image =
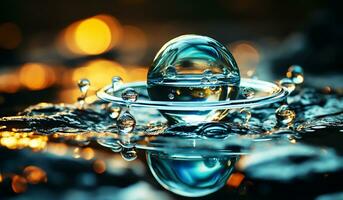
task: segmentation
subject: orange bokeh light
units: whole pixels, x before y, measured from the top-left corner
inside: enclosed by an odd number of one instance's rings
[[[245,176],[243,174],[236,172],[238,173],[233,173],[229,178],[227,182],[227,185],[231,187],[237,188],[241,183],[243,180]]]
[[[26,191],[27,189],[27,181],[24,177],[17,175],[16,175],[12,177],[12,181],[11,185],[12,189],[15,193],[22,193]]]
[[[19,90],[20,86],[20,82],[18,77],[14,72],[10,72],[8,73],[4,73],[0,74],[0,92],[13,93],[17,92]]]
[[[96,160],[93,164],[93,168],[96,173],[101,174],[105,172],[106,170],[106,163],[102,160]]]
[[[50,86],[54,83],[56,79],[54,71],[49,67],[43,64],[37,63],[27,63],[22,66],[19,72],[19,79],[22,85],[26,87],[31,90],[40,90],[46,88]]]
[[[96,88],[100,88],[106,85],[111,83],[111,80],[113,76],[119,76],[123,78],[123,80],[127,80],[128,76],[126,70],[118,63],[108,60],[103,59],[99,59],[97,60],[91,61],[87,63],[81,67],[74,70],[72,77],[72,79],[75,83],[79,80],[83,78],[86,78],[90,80],[91,84],[92,87]]]
[[[252,42],[244,41],[241,41],[233,43],[230,49],[240,69],[241,73],[241,74],[249,76],[251,76],[256,69],[256,68],[260,61],[260,54],[257,48]]]
[[[17,47],[20,43],[22,39],[22,36],[20,28],[15,24],[10,22],[6,22],[8,23],[0,24],[0,48],[7,49],[13,49]]]
[[[24,175],[27,181],[32,184],[37,184],[41,182],[46,182],[47,180],[46,172],[40,168],[35,166],[27,166],[24,170]]]
[[[87,147],[83,149],[82,150],[82,157],[86,160],[90,160],[94,158],[95,154],[94,150],[92,148],[88,147]]]
[[[93,17],[82,20],[75,22],[70,25],[63,31],[61,36],[60,41],[62,47],[66,47],[68,51],[78,55],[97,55],[105,52],[116,46],[119,41],[121,37],[121,26],[119,22],[113,17],[109,15],[98,15]],[[62,48],[62,53],[64,50]]]

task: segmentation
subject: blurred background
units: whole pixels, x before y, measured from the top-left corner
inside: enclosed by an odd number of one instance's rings
[[[119,75],[127,82],[146,79],[146,72],[156,53],[165,42],[179,35],[191,33],[210,36],[228,46],[239,64],[243,78],[256,75],[261,79],[274,80],[281,77],[290,65],[297,64],[305,67],[305,75],[313,85],[322,87],[327,86],[342,87],[336,82],[341,82],[342,63],[341,56],[342,27],[338,23],[339,7],[336,1],[316,0],[288,1],[276,2],[271,0],[195,1],[186,1],[118,0],[107,0],[93,1],[87,0],[61,1],[46,1],[42,0],[28,1],[4,0],[0,9],[0,106],[1,116],[12,114],[31,104],[43,101],[73,103],[79,94],[75,82],[82,77],[90,79],[93,91],[109,83],[112,76]],[[330,76],[325,79],[315,76],[319,74]]]
[[[338,1],[316,0],[294,0],[284,1],[262,0],[236,0],[186,1],[182,0],[166,1],[140,0],[62,0],[56,1],[36,0],[32,1],[2,0],[0,10],[0,116],[13,115],[30,105],[42,102],[56,102],[73,103],[80,94],[76,83],[81,78],[88,78],[91,82],[91,89],[93,93],[102,86],[110,83],[113,76],[120,76],[127,82],[145,80],[147,71],[155,55],[162,45],[171,39],[183,34],[197,34],[210,36],[227,46],[234,56],[241,71],[241,77],[257,77],[261,79],[273,81],[285,76],[288,67],[294,64],[301,65],[305,72],[305,85],[329,90],[343,88],[342,57],[342,27],[339,21],[341,13]],[[126,199],[136,193],[135,199],[178,199],[182,197],[166,193],[153,179],[144,166],[144,154],[130,165],[112,152],[92,143],[87,147],[69,147],[62,143],[47,144],[47,137],[19,133],[14,138],[19,138],[32,149],[39,151],[45,148],[46,154],[35,154],[28,150],[11,151],[0,148],[0,154],[8,155],[0,158],[0,184],[0,200],[2,195],[16,199],[26,199],[15,194],[31,191],[31,199],[45,199],[53,196],[57,199],[88,199],[91,195],[95,199],[108,199],[115,194],[116,199]],[[237,173],[222,191],[206,198],[226,197],[239,185],[243,178]],[[13,174],[6,179],[2,175],[2,170],[6,169],[5,161]],[[44,182],[46,187],[36,190],[29,190],[30,186]],[[7,149],[15,149],[19,146],[6,138]],[[2,132],[2,136],[10,133]],[[65,190],[70,187],[75,190]]]

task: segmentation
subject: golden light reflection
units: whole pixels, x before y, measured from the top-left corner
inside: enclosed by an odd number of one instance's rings
[[[23,132],[18,132],[2,131],[4,132],[0,132],[0,145],[9,149],[15,149],[30,148],[35,151],[43,150],[46,146],[48,139],[48,137],[43,135],[34,135],[34,133],[30,132],[29,133]]]
[[[73,157],[77,159],[81,157],[80,153],[80,149],[81,148],[77,147],[73,150]]]
[[[54,83],[56,79],[54,71],[48,66],[43,64],[37,63],[28,63],[24,65],[20,68],[19,75],[19,79],[22,84],[26,87],[31,90],[40,90],[46,88]]]
[[[47,182],[47,179],[46,172],[42,169],[38,167],[34,166],[28,166],[24,169],[23,174],[24,172],[24,176],[29,183],[33,184],[37,184],[43,182]]]
[[[239,41],[232,44],[230,49],[240,69],[242,75],[251,76],[253,75],[253,73],[256,69],[256,68],[260,61],[260,54],[257,48],[252,42],[244,41]]]
[[[93,164],[93,168],[96,173],[101,174],[105,172],[106,170],[106,163],[102,160],[95,160],[95,162]]]
[[[227,185],[231,187],[237,188],[240,185],[244,178],[244,175],[238,172],[237,173],[233,173],[229,178],[227,182]]]
[[[3,180],[3,177],[1,173],[0,176],[0,184]]]
[[[93,88],[100,88],[110,83],[113,76],[118,76],[122,77],[124,81],[128,79],[128,75],[126,71],[120,64],[113,61],[103,59],[99,59],[97,60],[91,61],[87,63],[83,66],[74,70],[72,77],[73,81],[76,82],[80,79],[87,77],[90,81]]]
[[[15,193],[22,193],[26,191],[27,189],[27,181],[24,177],[17,175],[16,175],[12,177],[12,181],[11,185],[12,189]]]
[[[7,49],[15,49],[19,45],[22,40],[22,36],[20,28],[15,24],[10,22],[9,22],[1,24],[0,25],[0,48]]]
[[[117,45],[120,39],[121,35],[121,27],[119,22],[113,16],[107,15],[98,15],[93,17],[82,20],[75,22],[66,28],[63,32],[59,42],[61,47],[65,47],[71,52],[75,54],[84,55],[97,55],[105,52]]]
[[[48,146],[48,152],[52,153],[56,155],[62,156],[66,154],[68,149],[67,145],[63,143],[49,143]]]
[[[90,160],[94,158],[95,154],[94,150],[92,148],[88,147],[87,147],[83,149],[82,148],[81,156],[82,154],[82,158],[84,158],[86,160]]]
[[[12,71],[13,72],[1,73],[0,76],[0,92],[13,93],[17,92],[19,89],[21,84],[20,83],[19,78],[16,73]]]
[[[80,50],[86,54],[96,55],[105,52],[109,47],[111,43],[111,32],[109,28],[106,23],[105,23],[99,19],[94,18],[90,18],[81,22],[77,27],[75,31],[75,41]]]

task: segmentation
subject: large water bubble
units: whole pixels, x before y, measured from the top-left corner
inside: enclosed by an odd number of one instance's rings
[[[193,101],[201,101],[205,102],[218,101],[223,101],[236,98],[239,90],[240,78],[239,70],[233,57],[229,51],[221,44],[212,38],[196,35],[185,35],[176,38],[165,44],[157,54],[148,73],[148,92],[151,100],[160,101],[182,101],[186,102]],[[225,110],[199,111],[193,111],[160,111],[170,122],[180,122],[185,121],[189,122],[196,121],[209,121],[218,120],[224,116]]]
[[[150,169],[153,175],[156,179],[164,188],[182,196],[195,197],[204,196],[212,193],[218,190],[223,186],[224,186],[228,178],[232,172],[238,156],[210,156],[194,155],[174,153],[165,153],[154,151],[147,151],[147,161]]]

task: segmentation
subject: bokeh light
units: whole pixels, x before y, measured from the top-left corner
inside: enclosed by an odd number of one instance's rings
[[[31,90],[40,90],[46,88],[50,86],[55,82],[56,78],[54,71],[48,66],[43,64],[37,63],[27,63],[22,66],[19,72],[19,79],[22,85],[26,87]]]
[[[95,18],[91,18],[81,22],[77,27],[75,33],[75,40],[76,44],[80,49],[82,51],[87,54],[95,55],[98,54],[105,52],[107,50],[111,43],[111,33],[109,28],[106,23],[100,20]]]
[[[256,46],[256,45],[251,42],[247,41],[237,41],[239,42],[235,42],[230,45],[230,50],[232,53],[240,69],[240,72],[242,76],[251,77],[254,73],[256,70],[256,68],[260,61],[260,54]]]
[[[23,174],[24,172],[24,176],[29,183],[33,184],[37,184],[42,182],[46,182],[47,180],[46,172],[42,169],[36,166],[28,166],[24,169]]]
[[[22,40],[22,36],[20,28],[16,24],[9,22],[1,24],[0,25],[0,48],[7,49],[15,49],[20,44]]]
[[[118,63],[113,61],[102,59],[97,59],[99,60],[95,60],[88,62],[82,66],[74,70],[72,77],[72,79],[75,83],[80,79],[85,78],[89,79],[91,83],[91,87],[95,88],[97,89],[106,85],[107,84],[111,83],[111,80],[113,76],[118,76],[122,77],[124,81],[128,79],[128,76],[126,70]]]
[[[10,72],[1,73],[0,76],[0,92],[13,93],[17,92],[19,89],[21,84],[20,83],[19,78],[15,72],[12,71]]]
[[[16,175],[12,177],[12,181],[11,185],[12,189],[15,193],[22,193],[26,191],[27,189],[27,181],[24,177],[17,175]]]
[[[102,160],[95,160],[93,164],[93,168],[96,173],[101,174],[105,172],[106,170],[106,163]]]
[[[229,178],[227,182],[227,184],[228,186],[236,188],[239,187],[239,186],[243,180],[244,179],[244,175],[238,172],[234,173],[229,177]]]
[[[63,54],[66,49],[73,54],[82,55],[96,55],[101,54],[109,50],[118,44],[121,37],[121,26],[117,19],[112,16],[108,15],[98,15],[93,17],[78,21],[73,23],[66,28],[62,33],[59,40],[59,45]]]

